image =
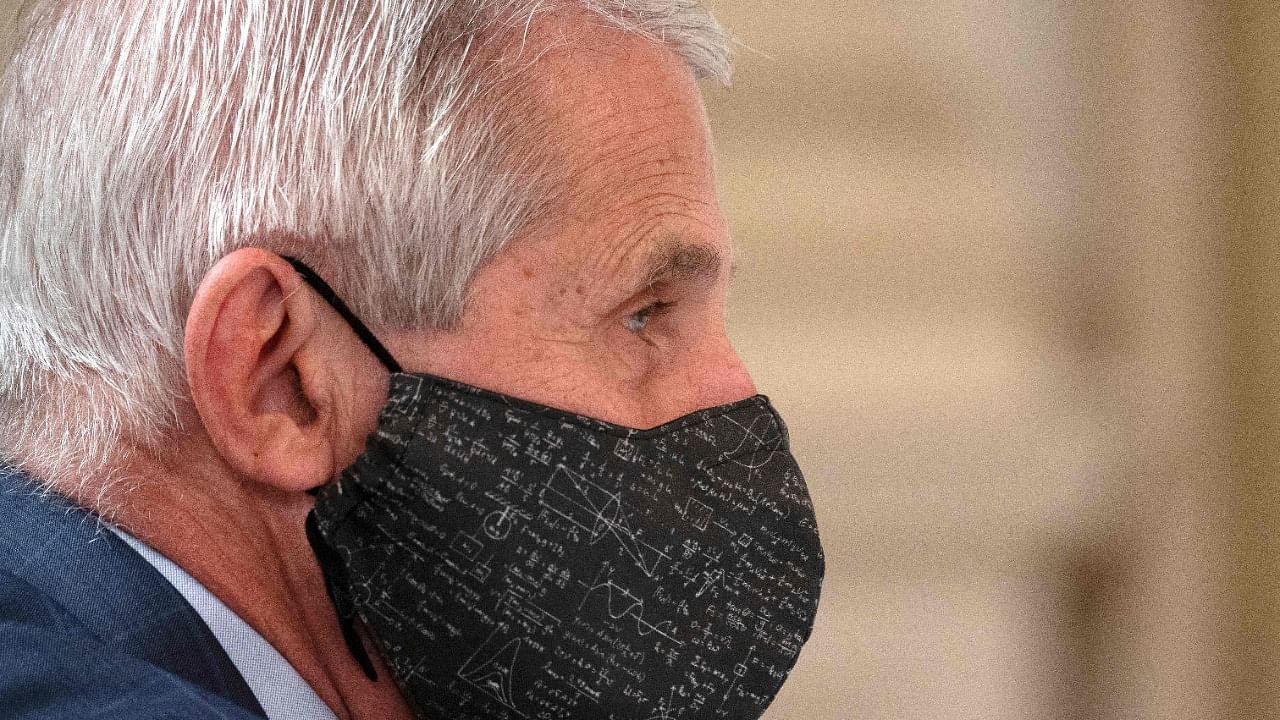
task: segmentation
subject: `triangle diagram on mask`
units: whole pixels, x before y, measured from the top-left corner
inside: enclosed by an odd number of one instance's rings
[[[518,711],[514,704],[513,683],[514,668],[519,650],[523,642],[522,638],[512,638],[493,653],[493,649],[501,639],[498,635],[499,631],[495,631],[491,637],[467,661],[458,672],[458,676],[496,699],[510,709]]]

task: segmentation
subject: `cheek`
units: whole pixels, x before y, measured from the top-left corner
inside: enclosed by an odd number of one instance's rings
[[[422,333],[404,342],[404,354],[397,352],[407,371],[429,373],[533,402],[621,424],[629,424],[635,417],[637,378],[643,374],[642,363],[611,351],[610,346],[585,333],[566,333],[541,325],[520,322],[513,312],[503,321],[482,322],[472,317],[459,331],[448,333]]]
[[[647,399],[651,417],[659,424],[696,411],[742,400],[756,394],[755,385],[742,363],[726,342],[724,350],[701,354],[689,362],[672,365],[670,372],[654,378],[647,386]]]

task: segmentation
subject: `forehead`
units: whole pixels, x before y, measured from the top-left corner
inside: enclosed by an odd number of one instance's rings
[[[698,85],[682,59],[662,46],[579,17],[555,18],[537,32],[552,35],[548,50],[538,61],[538,104],[546,108],[552,119],[548,141],[562,161],[563,186],[555,219],[541,238],[558,262],[595,283],[645,271],[646,264],[673,247],[690,245],[710,251],[728,265],[730,252],[728,234],[716,197],[709,133]]]

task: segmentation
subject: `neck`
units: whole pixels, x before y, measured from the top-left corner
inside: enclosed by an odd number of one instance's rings
[[[349,652],[325,588],[322,573],[305,536],[304,522],[313,500],[302,493],[285,493],[215,471],[173,470],[157,467],[131,469],[131,475],[141,480],[109,518],[183,568],[270,642],[289,662],[339,718],[344,720],[412,718],[387,668],[368,643],[379,679],[370,682]]]

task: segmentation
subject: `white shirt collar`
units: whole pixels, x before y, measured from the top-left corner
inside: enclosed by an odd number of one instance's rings
[[[175,563],[124,531],[109,524],[104,523],[161,573],[186,600],[203,620],[241,674],[270,720],[338,720],[334,714],[285,658],[246,622],[232,611],[206,588]]]

